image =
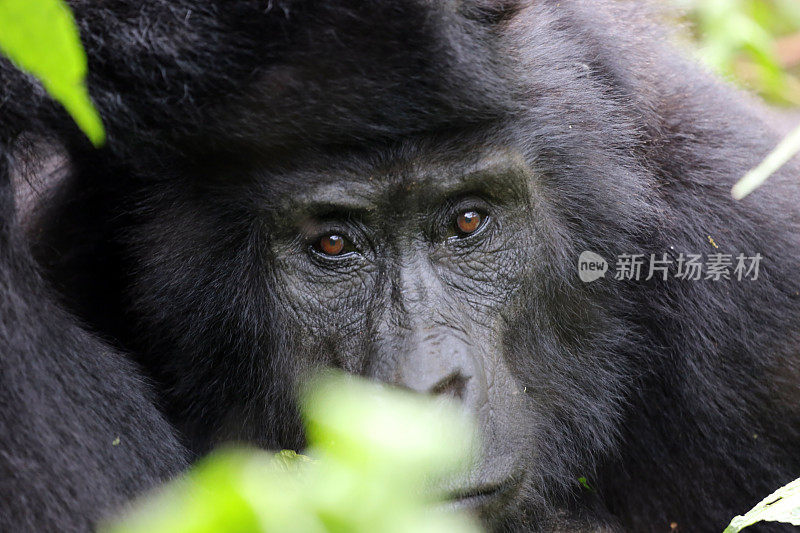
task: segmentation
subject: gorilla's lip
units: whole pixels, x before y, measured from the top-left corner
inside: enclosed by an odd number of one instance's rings
[[[512,499],[520,484],[519,477],[512,475],[501,480],[454,491],[450,494],[449,501],[457,508],[479,509],[489,507],[501,506],[505,503]]]

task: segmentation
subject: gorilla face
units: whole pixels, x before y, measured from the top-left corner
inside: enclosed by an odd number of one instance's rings
[[[497,142],[485,143],[484,137],[461,132],[446,139],[420,138],[389,146],[301,154],[276,165],[273,160],[242,168],[234,164],[190,172],[190,182],[171,175],[163,184],[146,183],[127,244],[134,267],[126,326],[135,332],[128,341],[164,386],[166,407],[200,453],[222,440],[247,440],[268,447],[303,447],[299,424],[290,401],[308,369],[333,367],[427,394],[453,396],[476,415],[483,438],[482,461],[451,492],[458,504],[478,508],[491,524],[514,515],[515,525],[524,524],[518,513],[546,512],[542,505],[576,489],[578,478],[592,471],[594,454],[610,444],[621,376],[610,356],[614,321],[601,315],[582,288],[563,283],[567,268],[577,280],[560,210],[548,188],[558,185],[533,168],[535,159],[511,133],[497,133]]]
[[[524,385],[513,376],[506,341],[510,317],[519,315],[521,288],[530,269],[532,245],[530,171],[521,156],[509,150],[483,149],[465,159],[452,161],[432,160],[430,154],[411,152],[399,158],[365,161],[360,165],[309,172],[300,179],[289,178],[278,192],[269,180],[265,196],[283,200],[269,213],[274,282],[278,307],[287,310],[287,322],[300,346],[313,347],[315,362],[332,363],[346,370],[428,394],[451,396],[460,400],[477,415],[485,437],[486,461],[457,494],[473,503],[490,503],[497,498],[513,498],[525,476],[522,467],[526,440],[522,425],[510,423],[521,415]]]

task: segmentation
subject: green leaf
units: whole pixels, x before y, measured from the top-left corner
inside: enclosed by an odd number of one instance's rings
[[[231,449],[218,451],[192,468],[189,473],[141,501],[118,522],[100,529],[109,533],[212,533],[219,530],[243,533],[299,532],[314,533],[479,533],[479,526],[470,515],[442,505],[452,491],[453,481],[466,479],[479,447],[473,422],[460,406],[445,400],[419,396],[345,376],[327,374],[311,381],[303,397],[302,412],[308,428],[308,457],[286,449],[274,455],[260,450]]]
[[[753,509],[743,516],[736,516],[723,533],[736,533],[753,524],[762,521],[782,522],[800,527],[800,479],[797,479],[774,492],[756,505]]]
[[[87,59],[79,38],[79,32],[69,7],[61,0],[0,0],[0,50],[19,67],[37,77],[51,96],[62,104],[94,145],[99,146],[105,141],[105,132],[100,118],[90,99],[85,83],[87,68]]]
[[[362,469],[381,468],[389,464],[396,469],[396,483],[406,472],[416,478],[422,472],[447,472],[462,469],[474,460],[480,445],[476,439],[471,418],[456,404],[443,399],[433,402],[427,397],[343,376],[323,376],[306,386],[304,417],[313,448]]]

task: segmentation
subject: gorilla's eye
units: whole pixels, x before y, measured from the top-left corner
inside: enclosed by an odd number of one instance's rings
[[[346,247],[346,240],[343,236],[335,234],[324,235],[318,242],[317,245],[318,250],[324,254],[330,256],[337,256],[342,254]]]
[[[458,235],[464,237],[475,233],[484,224],[485,216],[475,210],[468,210],[459,214],[456,220],[455,224]]]
[[[327,257],[342,257],[347,256],[356,251],[355,247],[349,239],[341,234],[337,233],[329,233],[324,235],[312,243],[312,248],[318,253]]]

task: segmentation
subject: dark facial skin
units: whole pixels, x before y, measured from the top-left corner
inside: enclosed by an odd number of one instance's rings
[[[337,365],[349,371],[426,394],[453,396],[474,412],[484,435],[486,460],[459,489],[473,503],[492,504],[513,498],[524,478],[519,451],[525,447],[516,426],[505,423],[519,408],[523,385],[513,378],[503,350],[509,316],[518,314],[519,292],[526,274],[526,250],[530,244],[530,171],[518,155],[508,151],[488,150],[469,163],[418,164],[414,159],[366,168],[364,173],[349,172],[306,176],[301,180],[286,180],[295,187],[281,191],[282,204],[271,214],[276,223],[271,249],[279,307],[287,309],[300,346],[316,346]]]

